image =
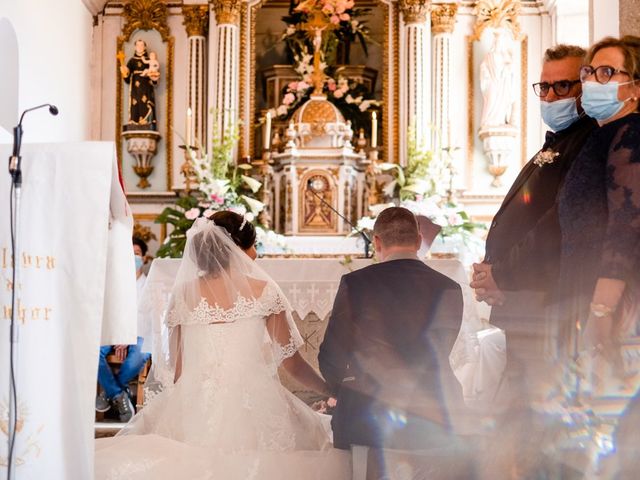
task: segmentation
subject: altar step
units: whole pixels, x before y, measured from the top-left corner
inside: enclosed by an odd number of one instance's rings
[[[94,438],[103,438],[112,437],[116,435],[126,424],[121,422],[113,421],[104,421],[100,422],[94,422]]]

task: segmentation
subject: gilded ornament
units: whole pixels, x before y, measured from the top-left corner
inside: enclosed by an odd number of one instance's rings
[[[476,22],[471,40],[479,40],[483,32],[487,28],[493,28],[498,29],[502,28],[510,30],[512,32],[514,39],[519,40],[521,37],[521,28],[518,18],[521,8],[520,0],[480,0],[473,11],[476,16]]]
[[[405,24],[424,23],[427,21],[427,15],[429,12],[431,0],[402,0],[400,4],[400,8],[402,12]]]
[[[455,21],[458,7],[458,5],[454,3],[450,3],[446,4],[441,4],[433,5],[431,12],[431,18],[432,32],[433,34],[446,33],[453,33],[455,25]]]
[[[188,37],[197,36],[201,36],[203,37],[207,35],[208,25],[209,21],[208,6],[204,5],[183,5],[182,7],[183,21]]]
[[[241,4],[241,0],[218,0],[213,3],[217,24],[222,25],[227,24],[238,25],[240,17]]]
[[[144,226],[137,221],[136,221],[133,228],[133,232],[132,236],[135,238],[138,238],[148,243],[152,240],[156,240],[157,238],[155,234],[151,231],[150,227]],[[155,215],[154,218],[155,220]]]
[[[157,30],[165,42],[170,36],[170,30],[167,22],[168,14],[168,9],[166,4],[160,0],[132,0],[124,5],[123,14],[126,20],[122,33],[126,41],[135,30]]]

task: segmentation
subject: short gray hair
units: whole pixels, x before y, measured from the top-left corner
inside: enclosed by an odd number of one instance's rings
[[[561,60],[571,57],[572,58],[579,58],[584,60],[586,56],[587,52],[584,48],[574,45],[563,44],[559,44],[554,46],[547,49],[544,54],[543,61],[545,62]]]
[[[375,221],[373,231],[374,235],[378,236],[385,246],[413,246],[419,239],[419,233],[417,221],[415,215],[407,209],[402,207],[391,207],[382,211]]]

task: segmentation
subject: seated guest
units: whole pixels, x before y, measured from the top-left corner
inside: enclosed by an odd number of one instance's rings
[[[453,434],[449,408],[448,387],[455,384],[458,398],[462,396],[448,363],[448,356],[461,323],[463,311],[463,299],[460,285],[426,265],[416,257],[421,241],[416,218],[409,210],[399,207],[390,207],[379,215],[374,226],[374,243],[376,254],[381,262],[343,276],[319,354],[320,370],[338,401],[332,419],[335,448],[348,449],[353,445],[373,447],[369,458],[379,475],[385,475],[382,460],[386,449],[431,452],[428,478],[472,478],[464,474],[448,477],[454,464],[461,468],[460,447],[462,442]]]
[[[129,382],[138,375],[150,357],[150,353],[143,353],[141,349],[143,342],[143,338],[139,336],[135,345],[101,346],[100,350],[98,376],[98,381],[103,390],[96,398],[96,412],[107,412],[113,405],[121,422],[128,422],[133,415],[134,410],[128,389]],[[147,244],[135,236],[132,241],[135,258],[137,297],[139,302],[146,279],[143,269],[144,258],[147,252]],[[112,351],[122,363],[118,373],[114,374],[106,358]],[[141,331],[140,324],[137,331]]]

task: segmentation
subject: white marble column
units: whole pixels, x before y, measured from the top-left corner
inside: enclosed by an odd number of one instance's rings
[[[458,6],[455,2],[445,4],[433,4],[431,11],[432,57],[432,123],[434,128],[432,138],[432,147],[436,152],[442,148],[452,147],[452,138],[450,113],[451,108],[452,56],[451,50],[452,36],[455,24],[455,18]]]
[[[215,25],[211,33],[212,45],[212,53],[210,57],[213,61],[210,67],[211,74],[209,83],[210,105],[213,113],[217,114],[217,122],[211,117],[211,126],[218,124],[218,131],[210,132],[214,136],[220,136],[224,127],[236,122],[239,116],[238,105],[239,59],[239,24],[241,4],[240,0],[217,0],[212,6],[215,13]]]
[[[205,56],[206,44],[206,37],[209,19],[208,7],[200,5],[184,5],[182,8],[185,27],[188,39],[188,63],[187,96],[186,109],[191,108],[192,116],[192,128],[193,138],[205,146],[207,142],[206,117],[206,92],[205,88],[206,70]]]
[[[429,12],[430,0],[402,0],[400,6],[403,21],[400,34],[401,38],[400,91],[401,101],[400,136],[400,163],[405,165],[407,152],[406,148],[409,131],[414,133],[418,145],[430,146],[430,129],[431,111],[429,98],[430,94],[430,23],[426,20]]]

